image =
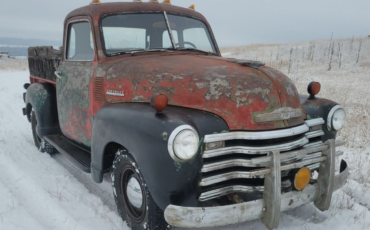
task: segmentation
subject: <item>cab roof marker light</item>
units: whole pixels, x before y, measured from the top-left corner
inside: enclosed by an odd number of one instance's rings
[[[157,0],[151,0],[148,2],[155,3],[159,3],[159,1]]]
[[[167,4],[171,4],[171,0],[165,0],[161,3]]]
[[[133,0],[133,2],[138,2],[142,3],[142,0]]]
[[[91,4],[100,4],[101,3],[100,0],[92,0]]]
[[[193,10],[195,10],[195,5],[193,3],[189,8]]]

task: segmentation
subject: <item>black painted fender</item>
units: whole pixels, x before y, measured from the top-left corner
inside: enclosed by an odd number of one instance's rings
[[[35,113],[38,122],[36,130],[38,135],[42,138],[44,136],[54,134],[60,132],[58,117],[56,95],[56,91],[55,86],[49,83],[35,83],[28,86],[25,98],[26,108],[26,114],[29,121],[30,121],[30,115],[33,109]]]
[[[98,183],[101,183],[104,169],[104,152],[107,145],[112,142],[122,145],[136,161],[143,175],[144,179],[153,198],[159,207],[164,210],[170,204],[185,206],[197,206],[200,192],[199,181],[200,183],[200,172],[202,165],[203,139],[206,134],[211,134],[229,130],[225,121],[216,115],[202,111],[178,107],[169,106],[161,113],[157,113],[149,104],[137,103],[122,103],[120,104],[110,104],[100,109],[96,115],[94,120],[92,138],[92,160],[91,169],[93,180]],[[198,131],[200,139],[200,146],[197,155],[191,160],[185,163],[177,163],[170,156],[167,149],[168,140],[173,130],[182,125],[189,125]]]
[[[323,143],[324,142],[330,139],[336,139],[337,131],[332,131],[328,129],[327,124],[328,116],[332,108],[339,104],[335,102],[327,99],[309,96],[310,95],[300,95],[300,100],[307,114],[307,120],[311,119],[318,118],[320,117],[324,119],[325,123],[322,127],[323,130],[325,134],[322,138]]]

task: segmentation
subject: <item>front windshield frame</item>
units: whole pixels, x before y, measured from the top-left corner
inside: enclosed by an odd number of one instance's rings
[[[216,42],[212,31],[207,22],[206,24],[202,19],[193,16],[163,11],[155,11],[157,12],[149,11],[133,11],[131,12],[124,12],[120,13],[120,12],[115,13],[107,14],[101,17],[99,20],[100,38],[103,51],[105,55],[105,56],[110,57],[127,54],[131,54],[132,52],[139,51],[144,51],[142,52],[149,51],[147,52],[158,50],[158,48],[156,49],[140,50],[136,50],[114,53],[108,53],[106,47],[104,36],[103,27],[103,20],[107,17],[118,15],[147,14],[162,14],[167,25],[167,29],[169,33],[170,41],[171,39],[172,47],[170,48],[160,48],[164,50],[182,51],[181,49],[177,49],[174,45],[173,43],[174,39],[171,28],[169,28],[169,23],[167,14],[168,15],[172,15],[184,17],[194,19],[199,21],[204,24],[207,31],[206,31],[209,35],[210,42],[212,47],[214,48],[215,52],[209,52],[210,56],[211,55],[219,56],[219,49]]]

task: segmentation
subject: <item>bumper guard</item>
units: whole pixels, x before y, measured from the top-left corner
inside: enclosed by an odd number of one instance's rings
[[[308,185],[303,191],[294,191],[281,194],[281,174],[280,151],[273,151],[269,153],[273,159],[270,166],[272,173],[265,175],[265,189],[263,195],[263,199],[233,205],[214,207],[184,207],[169,205],[165,211],[165,218],[168,224],[178,227],[189,228],[205,228],[223,226],[240,223],[261,218],[262,223],[269,229],[273,229],[278,227],[280,218],[280,213],[284,211],[296,208],[305,204],[313,202],[319,210],[324,211],[329,209],[333,192],[339,189],[345,184],[349,174],[347,163],[342,160],[340,167],[340,173],[335,176],[335,140],[330,140],[324,143],[330,147],[322,153],[328,158],[320,163],[319,172],[317,183]]]

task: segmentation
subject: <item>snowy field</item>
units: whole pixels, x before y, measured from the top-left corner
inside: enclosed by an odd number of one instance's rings
[[[89,175],[82,172],[59,155],[53,157],[38,152],[33,143],[30,124],[20,111],[24,105],[22,97],[24,83],[29,81],[26,60],[0,60],[0,230],[42,230],[46,229],[69,230],[129,230],[116,211],[108,175],[101,185],[94,184]],[[341,149],[345,151],[343,158],[348,161],[351,174],[348,182],[343,189],[334,194],[331,209],[326,212],[320,212],[311,204],[283,213],[279,229],[301,229],[305,230],[316,229],[370,229],[370,106],[370,38],[359,39],[314,41],[309,43],[278,45],[257,45],[224,49],[224,56],[263,61],[289,75],[296,84],[301,93],[305,93],[308,83],[313,80],[322,82],[321,96],[337,101],[343,105],[347,112],[347,125],[340,133],[339,138],[347,140],[347,145]],[[218,228],[218,230],[235,229],[267,229],[257,220],[233,226]]]

